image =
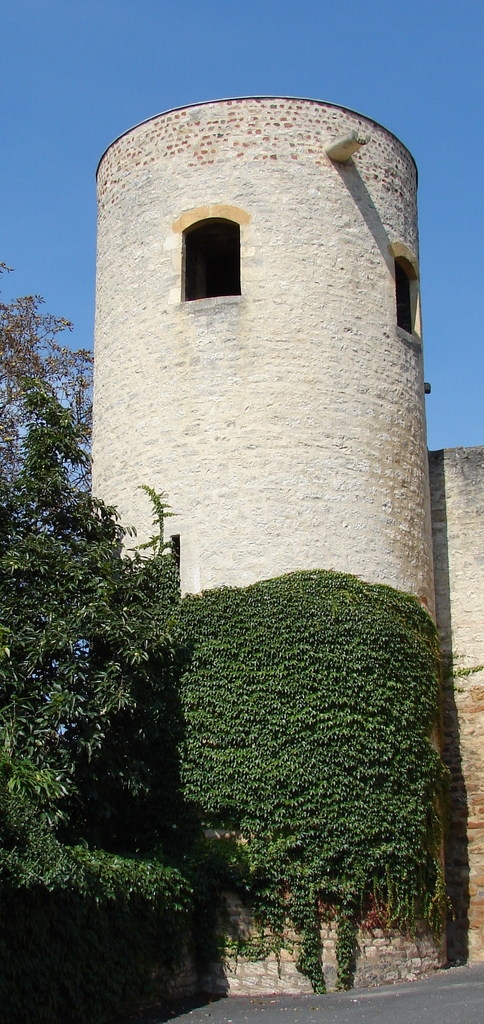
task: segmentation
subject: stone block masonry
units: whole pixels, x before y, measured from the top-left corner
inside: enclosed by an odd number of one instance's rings
[[[450,769],[452,782],[449,833],[446,852],[446,870],[449,892],[454,910],[448,931],[448,956],[453,959],[479,961],[484,959],[484,447],[450,449],[430,453],[430,464],[437,620],[441,639],[444,664],[444,757]]]
[[[268,952],[257,959],[239,955],[229,946],[219,962],[213,964],[199,982],[201,989],[206,992],[221,995],[310,994],[312,990],[310,983],[295,967],[300,945],[296,935],[288,930],[285,944],[278,953]],[[405,980],[414,980],[437,969],[443,963],[441,946],[433,941],[426,928],[417,928],[414,936],[404,935],[400,931],[388,929],[359,930],[357,936],[355,986],[370,987]],[[249,909],[243,905],[235,894],[225,893],[226,908],[225,927],[234,944],[238,937],[244,939],[253,934],[257,939],[258,933]],[[322,962],[327,991],[336,990],[337,977],[336,946],[337,930],[335,925],[327,924],[322,928]]]
[[[412,334],[396,326],[394,254],[406,253],[417,269],[416,171],[412,156],[394,136],[376,123],[343,108],[308,100],[255,98],[207,103],[160,115],[126,133],[106,151],[98,170],[99,209],[93,474],[95,492],[118,506],[124,523],[136,526],[143,541],[152,529],[149,505],[140,483],[165,492],[177,518],[169,523],[180,537],[182,589],[191,593],[221,585],[243,585],[294,570],[331,567],[410,591],[432,608],[433,592],[421,342],[417,304]],[[227,218],[240,225],[241,293],[183,301],[183,231],[204,218]],[[324,152],[325,143],[351,131],[372,138],[352,160],[337,165]]]

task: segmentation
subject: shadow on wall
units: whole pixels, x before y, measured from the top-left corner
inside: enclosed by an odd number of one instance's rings
[[[395,240],[390,238],[383,224],[379,213],[358,168],[353,160],[349,160],[345,163],[335,165],[335,170],[352,198],[373,239],[381,254],[383,261],[389,269],[393,261],[397,276],[402,265],[408,264],[408,260],[393,260]],[[406,307],[408,303],[408,322],[398,319],[398,326],[403,328],[400,337],[400,341],[415,353],[420,354],[421,346],[419,319],[417,312],[417,296],[415,291],[412,300],[409,292]],[[413,263],[409,273],[404,269],[403,277],[407,286],[417,283],[418,273]],[[404,245],[404,250],[411,252]]]
[[[445,870],[448,895],[452,903],[454,917],[450,913],[447,925],[447,953],[449,961],[466,961],[468,957],[469,866],[467,833],[468,807],[467,793],[462,765],[459,724],[454,688],[452,635],[445,480],[443,451],[429,452],[432,508],[432,522],[437,622],[441,643],[443,662],[443,758],[450,772],[451,782],[448,830],[445,852]]]
[[[355,161],[349,160],[344,163],[332,164],[335,170],[351,196],[376,243],[384,261],[388,263],[390,239],[383,224],[379,213],[361,176]]]

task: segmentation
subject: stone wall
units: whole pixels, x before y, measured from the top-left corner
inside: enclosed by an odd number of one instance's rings
[[[413,980],[437,969],[442,963],[442,949],[434,941],[426,928],[422,926],[417,929],[415,936],[406,935],[396,930],[371,929],[358,931],[355,980],[355,986],[370,987],[405,980]],[[299,943],[296,935],[289,930],[284,937],[285,943],[278,953],[270,952],[258,959],[235,955],[230,945],[221,961],[210,965],[210,970],[198,981],[202,991],[218,994],[244,995],[291,994],[311,993],[312,989],[308,980],[296,968]],[[246,939],[252,935],[257,940],[259,935],[248,908],[243,906],[235,894],[226,894],[227,919],[225,923],[227,934],[234,945],[238,937]],[[324,925],[322,934],[323,946],[323,968],[327,990],[335,991],[337,976],[336,949],[337,929],[332,925]]]
[[[294,570],[332,568],[413,592],[432,607],[433,589],[421,343],[417,313],[413,335],[396,326],[394,255],[407,252],[417,266],[416,171],[412,157],[396,137],[373,121],[343,108],[310,100],[251,98],[203,104],[162,114],[127,132],[106,151],[98,171],[99,218],[97,275],[93,473],[95,493],[118,506],[124,523],[137,526],[141,541],[151,532],[150,507],[140,483],[164,492],[177,517],[168,526],[181,537],[182,589],[193,592],[221,585],[244,585]],[[182,301],[182,232],[195,218],[229,216],[240,224],[242,294]],[[336,165],[325,153],[324,145],[351,130],[372,139],[348,162]]]
[[[454,904],[455,919],[448,923],[448,955],[450,959],[484,960],[484,447],[445,450],[430,453],[430,468],[437,618],[444,659],[444,704],[443,755],[451,771],[452,783],[449,832],[446,848],[446,870],[449,894]]]

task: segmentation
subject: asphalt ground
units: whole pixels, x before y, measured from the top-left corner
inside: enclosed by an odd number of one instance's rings
[[[205,997],[162,1004],[141,1015],[120,1019],[114,1024],[162,1024],[171,1020],[179,1024],[424,1024],[484,1024],[484,963],[445,969],[419,981],[370,989],[358,989],[321,996],[309,995],[305,996],[225,997],[212,1001]]]

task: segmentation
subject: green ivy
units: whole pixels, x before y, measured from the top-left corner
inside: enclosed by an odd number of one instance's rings
[[[226,588],[183,599],[177,636],[185,651],[181,693],[186,729],[181,755],[184,796],[196,806],[206,826],[236,829],[248,840],[243,848],[250,876],[248,887],[257,915],[280,935],[289,921],[302,936],[299,966],[319,992],[325,988],[321,965],[320,928],[322,915],[335,917],[339,925],[338,957],[340,986],[350,985],[354,961],[355,929],[372,897],[385,906],[388,922],[410,930],[421,916],[438,932],[445,903],[440,862],[442,797],[446,784],[446,773],[431,738],[439,722],[439,664],[437,632],[429,616],[411,596],[339,573],[318,571],[296,573],[241,589]]]

